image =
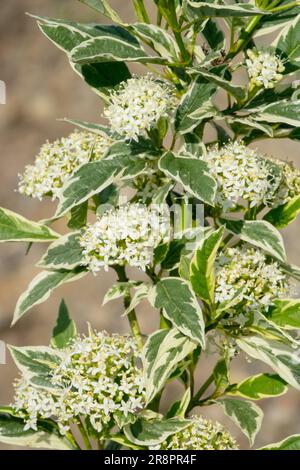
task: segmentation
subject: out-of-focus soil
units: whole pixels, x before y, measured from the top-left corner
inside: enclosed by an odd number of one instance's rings
[[[7,89],[7,105],[0,105],[0,146],[1,150],[0,171],[0,206],[8,208],[34,220],[45,219],[54,213],[54,204],[50,202],[37,202],[21,196],[15,191],[17,184],[17,174],[23,171],[25,164],[31,162],[45,140],[50,140],[69,133],[72,128],[56,119],[67,117],[97,122],[101,120],[102,107],[100,99],[91,91],[71,69],[65,55],[46,39],[39,31],[33,19],[25,16],[25,12],[52,17],[65,18],[82,21],[97,21],[97,14],[75,0],[12,0],[1,3],[0,30],[0,80],[5,81]],[[85,329],[87,320],[96,328],[120,332],[128,331],[127,319],[121,317],[121,304],[117,301],[101,306],[103,296],[114,278],[112,273],[103,273],[96,277],[90,275],[75,284],[69,284],[57,290],[48,301],[36,307],[14,327],[9,328],[16,301],[38,270],[34,266],[44,252],[45,246],[35,245],[26,257],[26,245],[17,243],[0,245],[0,339],[8,344],[20,345],[32,345],[47,344],[57,313],[60,300],[64,298],[81,331]],[[298,412],[300,405],[300,393],[292,391],[281,398],[261,401],[265,414],[263,428],[257,440],[257,446],[281,439],[287,435],[300,432],[300,424]],[[0,404],[11,403],[13,396],[12,382],[18,373],[7,353],[7,365],[0,365]],[[271,142],[264,141],[259,143],[260,149],[277,157],[298,160],[297,144],[283,140]],[[283,232],[290,261],[295,264],[300,263],[300,246],[298,241],[300,222],[296,222]],[[239,358],[234,367],[233,380],[239,380],[246,377],[251,373],[267,369]],[[145,332],[153,331],[158,326],[156,317],[145,301],[138,310]],[[236,429],[231,426],[216,407],[203,409],[204,414],[214,417],[229,426],[245,448],[247,444]],[[124,18],[129,19],[132,14],[130,1],[116,0],[110,2]],[[207,376],[211,362],[205,361],[199,367],[199,383]],[[175,392],[168,389],[164,399],[165,406]]]

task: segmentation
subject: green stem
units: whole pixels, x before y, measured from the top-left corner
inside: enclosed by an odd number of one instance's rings
[[[145,23],[149,24],[150,22],[150,20],[143,0],[133,0],[133,3],[134,9],[139,20]]]
[[[252,35],[262,19],[264,15],[258,15],[251,18],[242,32],[242,37],[235,44],[231,49],[227,57],[231,59],[237,55],[241,50],[245,48],[248,43],[251,39]],[[272,4],[268,6],[267,10],[273,12],[275,7],[282,1],[280,0],[274,0]]]
[[[213,382],[214,381],[214,377],[213,374],[211,374],[198,391],[192,399],[188,408],[188,412],[192,410],[198,404],[199,400],[205,392]]]
[[[80,419],[79,419],[77,423],[77,425],[81,434],[85,445],[88,450],[92,450],[92,446],[88,435],[86,430]]]
[[[232,59],[234,57],[246,46],[251,39],[252,35],[252,34],[258,25],[261,20],[263,16],[261,15],[257,15],[259,16],[255,16],[250,19],[242,33],[243,37],[238,40],[234,45],[229,52],[228,57]]]
[[[161,13],[160,10],[158,10],[157,15],[157,24],[160,28],[162,23],[162,18],[163,18]]]
[[[143,343],[142,339],[141,332],[137,318],[136,313],[134,309],[132,309],[127,316],[131,329],[133,337],[135,338],[140,349],[144,348],[143,347]],[[118,281],[121,282],[128,282],[128,279],[125,271],[125,267],[117,265],[113,267],[118,276]],[[126,310],[129,306],[131,302],[131,296],[129,292],[124,295],[124,306]]]
[[[300,2],[298,1],[293,1],[295,2],[291,2],[288,4],[276,7],[270,10],[272,13],[276,13],[284,11],[288,9],[294,8],[295,6],[299,6],[300,4]]]
[[[189,63],[191,59],[190,55],[186,49],[184,42],[181,35],[180,29],[181,29],[178,23],[177,17],[176,13],[175,2],[171,1],[169,3],[170,21],[170,25],[177,43],[183,60],[185,63]]]
[[[73,446],[77,448],[79,451],[81,448],[74,435],[71,430],[66,433],[66,438],[71,442]]]

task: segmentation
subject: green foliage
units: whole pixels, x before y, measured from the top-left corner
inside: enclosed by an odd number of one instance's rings
[[[236,385],[232,386],[229,393],[232,395],[236,395],[254,400],[259,400],[263,398],[279,396],[287,392],[288,388],[286,382],[276,375],[272,374],[268,374],[260,374],[250,377]]]
[[[66,450],[76,450],[78,449],[77,445],[66,437],[61,436],[55,424],[50,421],[39,421],[38,428],[36,431],[31,429],[24,430],[24,421],[10,414],[8,409],[8,413],[0,413],[0,442],[11,445],[23,446],[25,447],[39,449]]]
[[[214,285],[215,283],[214,266],[216,255],[222,241],[224,231],[224,227],[221,228],[205,237],[196,250],[190,266],[190,279],[195,293],[204,301],[212,305],[214,302]]]
[[[9,210],[0,208],[0,242],[14,241],[35,242],[48,242],[56,239],[60,236],[51,229],[45,225],[30,221],[19,215]]]
[[[51,293],[54,289],[67,282],[70,282],[78,279],[84,275],[86,271],[80,270],[76,271],[43,271],[34,278],[24,293],[19,298],[14,312],[13,323],[14,324],[30,309],[34,306],[43,302],[48,299]]]
[[[58,317],[57,322],[53,330],[51,341],[51,345],[56,348],[61,349],[65,348],[76,335],[77,330],[75,322],[70,318],[69,314],[68,309],[64,301],[62,299],[59,309]]]
[[[230,417],[241,430],[248,438],[251,446],[253,444],[256,436],[261,426],[263,415],[262,410],[256,405],[249,401],[232,398],[223,398],[216,401],[221,405],[226,415]]]

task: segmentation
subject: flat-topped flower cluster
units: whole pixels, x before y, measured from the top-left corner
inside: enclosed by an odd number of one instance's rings
[[[237,450],[238,448],[236,441],[220,423],[211,421],[200,416],[191,416],[191,424],[181,431],[172,435],[171,437],[155,448],[155,449],[168,450]]]
[[[136,342],[133,338],[115,334],[111,336],[105,332],[91,332],[89,336],[78,336],[66,349],[54,352],[61,355],[61,362],[53,371],[51,381],[53,388],[49,389],[41,388],[31,384],[26,375],[16,382],[14,407],[18,413],[25,421],[25,429],[37,429],[37,419],[54,418],[57,422],[60,432],[64,435],[70,428],[70,423],[76,423],[82,418],[87,418],[90,424],[96,432],[100,433],[104,427],[110,423],[112,419],[128,419],[144,406],[144,382],[143,373],[139,366],[140,354]]]
[[[47,142],[42,146],[34,164],[27,165],[23,175],[20,175],[19,190],[20,193],[41,200],[46,196],[51,196],[53,200],[58,197],[60,190],[65,182],[80,165],[103,158],[112,143],[110,138],[87,132],[74,131],[68,137],[64,137],[53,142]]]
[[[154,249],[162,240],[168,241],[170,232],[169,217],[157,206],[148,206],[138,203],[130,203],[115,209],[111,209],[98,218],[96,223],[89,225],[81,236],[80,243],[83,249],[84,259],[83,264],[89,267],[92,272],[96,273],[103,268],[107,270],[109,266],[118,265],[128,265],[145,270],[152,262]]]
[[[261,204],[274,207],[287,202],[292,198],[300,194],[300,171],[291,164],[280,160],[266,158],[258,152],[248,147],[242,142],[231,142],[222,147],[216,146],[209,149],[204,157],[208,165],[212,175],[216,180],[218,184],[217,203],[225,211],[234,207],[238,204],[244,202],[248,203],[250,207],[259,207]]]
[[[144,76],[131,78],[121,84],[117,90],[110,95],[110,103],[103,114],[109,119],[110,125],[113,131],[129,140],[138,140],[139,135],[146,137],[151,128],[155,127],[160,118],[169,117],[172,113],[176,105],[177,100],[174,87],[169,83],[155,78],[150,74]]]
[[[273,304],[275,299],[287,296],[290,290],[288,278],[281,268],[279,263],[270,259],[260,250],[245,245],[241,247],[228,248],[219,253],[216,264],[216,276],[215,299],[217,303],[221,303],[236,299],[234,309],[238,312],[238,305],[242,306],[243,312],[258,310],[262,312],[267,312],[269,307]]]

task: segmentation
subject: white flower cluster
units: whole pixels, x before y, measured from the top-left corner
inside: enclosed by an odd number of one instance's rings
[[[51,380],[54,389],[48,390],[38,388],[28,383],[25,376],[15,384],[16,391],[14,408],[25,421],[25,429],[37,429],[37,420],[51,418],[56,420],[62,435],[70,429],[70,422],[77,423],[80,417],[87,418],[94,429],[100,433],[105,425],[115,418],[118,423],[118,418],[122,417],[128,418],[144,406],[144,380],[142,372],[137,365],[140,355],[136,343],[133,338],[116,335],[110,335],[104,332],[96,332],[87,337],[78,336],[70,346],[63,350],[61,363],[54,371]]]
[[[287,203],[289,201],[293,198],[300,195],[300,170],[294,167],[291,163],[279,161],[275,162],[280,166],[282,173],[282,179],[280,183],[279,187],[274,196],[272,200],[272,205],[276,206]]]
[[[166,441],[161,444],[157,449],[166,450],[237,450],[238,448],[236,441],[220,423],[215,423],[200,416],[193,416],[191,419],[191,425],[179,432],[173,435]]]
[[[24,174],[20,175],[19,192],[25,195],[42,200],[44,196],[50,196],[54,199],[57,198],[60,190],[66,180],[80,165],[94,160],[98,160],[102,158],[112,143],[108,137],[104,137],[87,132],[74,131],[68,137],[64,137],[51,143],[47,142],[42,146],[34,164],[26,166]]]
[[[240,200],[248,201],[251,207],[257,206],[262,203],[266,203],[271,196],[278,187],[280,180],[277,175],[273,174],[271,169],[270,162],[262,157],[254,150],[247,147],[241,142],[233,142],[221,148],[217,146],[208,150],[205,160],[206,160],[210,170],[218,185],[217,202],[225,210],[236,206]]]
[[[128,264],[145,270],[147,266],[151,264],[154,249],[162,240],[167,241],[169,237],[170,226],[168,216],[158,207],[151,206],[149,207],[139,203],[133,203],[122,206],[117,209],[112,209],[103,214],[95,223],[87,227],[80,240],[83,252],[85,258],[83,264],[89,267],[92,272],[96,273],[103,267],[107,270],[110,265],[124,265]]]
[[[287,277],[281,269],[279,265],[276,261],[269,261],[263,252],[255,248],[249,247],[246,245],[241,247],[229,248],[220,253],[216,262],[216,274],[215,297],[216,303],[226,302],[236,298],[235,312],[239,303],[244,312],[249,311],[258,310],[266,312],[273,303],[274,299],[283,297],[289,293],[289,285]]]
[[[119,134],[130,140],[138,140],[138,136],[147,136],[147,132],[156,125],[159,119],[163,117],[168,117],[173,112],[176,102],[175,90],[169,83],[153,78],[151,74],[144,76],[131,78],[125,82],[114,92],[110,95],[110,103],[104,113],[109,120],[112,129]]]
[[[263,87],[267,89],[274,88],[274,85],[283,78],[282,73],[284,72],[285,68],[281,60],[275,55],[268,52],[249,49],[247,51],[248,59],[246,59],[246,65],[248,70],[248,74],[250,78],[250,84],[253,86]]]

